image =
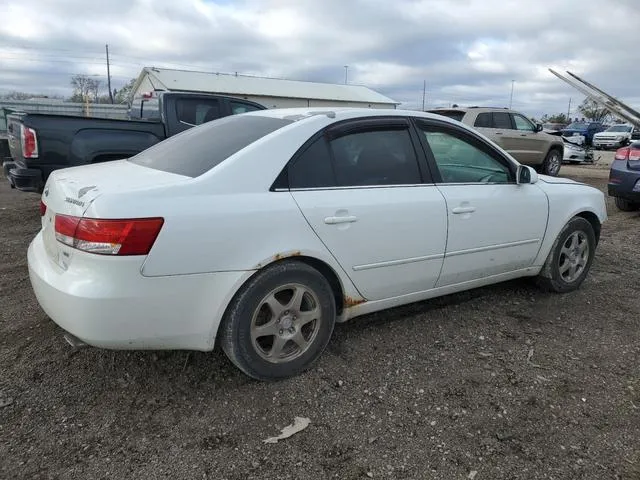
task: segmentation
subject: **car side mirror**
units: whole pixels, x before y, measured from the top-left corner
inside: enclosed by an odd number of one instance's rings
[[[538,123],[539,124],[536,124],[535,132],[541,132],[543,129],[543,125]]]
[[[538,180],[538,176],[536,171],[532,167],[525,165],[517,165],[516,176],[516,184],[535,184]]]

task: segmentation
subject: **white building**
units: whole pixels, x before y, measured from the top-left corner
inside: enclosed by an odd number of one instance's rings
[[[202,72],[145,67],[141,72],[133,88],[133,98],[139,97],[144,93],[154,91],[174,91],[212,93],[237,97],[256,102],[268,108],[307,107],[348,107],[383,108],[395,109],[399,103],[367,87],[358,85],[318,83],[314,82],[287,80],[241,75]]]

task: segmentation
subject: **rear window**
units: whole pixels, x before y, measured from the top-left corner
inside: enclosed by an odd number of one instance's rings
[[[433,110],[429,113],[433,113],[447,117],[457,121],[462,121],[463,117],[464,117],[465,113],[464,111],[454,110]]]
[[[196,177],[208,171],[235,153],[263,137],[291,123],[293,121],[270,117],[247,115],[236,115],[226,117],[192,128],[159,143],[128,159],[133,163],[158,170],[191,177]]]

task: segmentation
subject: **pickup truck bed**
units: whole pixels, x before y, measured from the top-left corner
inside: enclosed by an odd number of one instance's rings
[[[166,138],[163,124],[159,122],[78,117],[63,115],[13,114],[8,117],[9,145],[12,161],[2,163],[4,172],[13,186],[22,190],[36,192],[40,191],[51,172],[57,169],[130,157]],[[29,166],[29,158],[25,158],[21,138],[21,130],[23,126],[36,130],[39,149],[37,167],[33,168]]]

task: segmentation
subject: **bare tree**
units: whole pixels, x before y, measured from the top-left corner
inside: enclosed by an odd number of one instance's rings
[[[601,107],[593,100],[586,98],[578,108],[578,109],[586,119],[597,122],[606,122],[610,117],[609,111],[605,108]]]
[[[98,79],[91,78],[90,76],[84,75],[74,75],[71,80],[71,84],[75,90],[70,100],[74,102],[98,102],[101,85],[102,82]]]

